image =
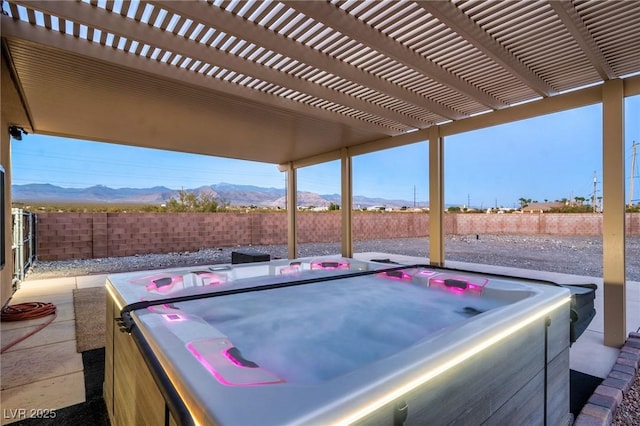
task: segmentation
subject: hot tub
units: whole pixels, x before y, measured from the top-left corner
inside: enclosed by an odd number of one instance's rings
[[[112,424],[221,424],[225,425],[346,424],[539,424],[560,425],[569,423],[569,290],[530,281],[489,276],[426,266],[394,266],[342,258],[279,260],[255,264],[213,266],[116,275],[108,278],[108,313],[105,396]]]

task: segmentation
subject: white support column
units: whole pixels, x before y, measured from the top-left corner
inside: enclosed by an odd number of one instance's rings
[[[349,153],[348,148],[341,149],[341,199],[342,203],[341,210],[341,233],[342,255],[345,257],[353,257],[353,244],[352,223],[353,219],[352,184],[352,158]]]
[[[622,80],[617,79],[605,82],[602,89],[603,119],[603,271],[604,293],[604,344],[608,346],[619,347],[626,343],[626,303],[625,288],[626,284],[625,269],[625,210],[624,117],[624,89]]]
[[[434,126],[429,129],[429,213],[429,256],[430,264],[436,266],[444,266],[444,152],[443,139],[440,135],[440,130],[439,126]]]
[[[287,202],[288,244],[288,258],[293,259],[297,257],[297,169],[291,164],[289,164],[286,172],[287,174],[287,189],[286,198]]]

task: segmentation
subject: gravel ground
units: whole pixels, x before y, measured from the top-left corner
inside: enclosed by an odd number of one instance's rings
[[[602,277],[602,239],[597,237],[522,236],[507,235],[451,236],[445,240],[446,259],[468,262],[555,272],[594,277]],[[253,250],[270,254],[272,258],[287,258],[287,245],[272,246],[243,246],[203,249],[196,252],[185,252],[112,258],[59,261],[37,261],[28,273],[26,280],[68,276],[98,274],[222,263],[231,263],[231,251]],[[371,240],[354,242],[354,252],[377,252],[394,253],[412,256],[428,257],[428,238],[405,238],[390,240]],[[640,425],[640,375],[638,375],[633,386],[615,412],[614,426]],[[628,237],[626,247],[627,280],[640,281],[640,237]],[[340,253],[340,243],[313,243],[299,245],[299,257],[326,255]]]
[[[640,425],[640,374],[637,374],[634,383],[628,392],[624,396],[623,400],[616,410],[613,418],[612,426],[635,426]]]
[[[445,246],[446,259],[451,260],[537,270],[543,270],[585,276],[602,277],[602,239],[594,237],[525,236],[505,235],[468,236],[451,236],[446,239]],[[231,251],[253,250],[270,254],[272,258],[287,258],[287,245],[268,246],[243,246],[203,249],[196,252],[183,252],[122,257],[60,261],[37,261],[27,275],[27,280],[56,277],[111,273],[231,262]],[[403,238],[391,240],[370,240],[354,242],[354,252],[377,252],[394,253],[412,256],[428,257],[428,238]],[[627,280],[640,281],[640,237],[628,237],[626,248]],[[326,255],[340,253],[340,243],[309,243],[299,245],[299,257]]]

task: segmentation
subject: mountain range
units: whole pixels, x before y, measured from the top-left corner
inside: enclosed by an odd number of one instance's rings
[[[162,186],[158,186],[150,188],[112,188],[101,185],[84,188],[66,188],[49,184],[26,184],[24,185],[12,185],[12,197],[14,201],[29,203],[39,202],[56,203],[80,203],[159,204],[165,203],[172,198],[177,198],[180,191]],[[218,183],[213,185],[183,190],[199,194],[208,194],[232,206],[253,206],[274,208],[286,206],[286,192],[284,188],[267,188],[249,185],[239,185],[227,183]],[[311,192],[298,191],[298,207],[327,207],[332,203],[341,204],[341,198],[339,194],[326,194],[322,195]],[[353,206],[362,208],[374,206],[383,206],[395,208],[413,205],[407,200],[392,200],[359,196],[353,196]]]

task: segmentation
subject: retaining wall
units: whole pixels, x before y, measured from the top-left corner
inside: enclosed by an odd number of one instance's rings
[[[287,243],[287,218],[284,212],[261,213],[39,213],[37,230],[38,258],[42,260],[55,260],[125,256],[138,254],[194,251],[204,248],[244,245],[270,245]],[[601,236],[602,230],[602,214],[539,214],[445,214],[445,226],[446,234],[536,234]],[[429,215],[425,213],[405,212],[353,212],[353,235],[355,240],[424,237],[429,235]],[[337,212],[301,212],[298,217],[298,242],[338,242],[341,237],[341,213]],[[627,214],[627,235],[640,235],[640,213]]]

